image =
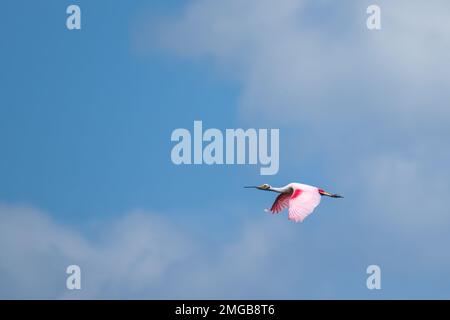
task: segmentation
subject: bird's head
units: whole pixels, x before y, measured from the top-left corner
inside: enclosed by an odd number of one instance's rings
[[[272,187],[268,184],[263,184],[257,187],[257,188],[261,190],[267,190],[271,188]]]
[[[263,185],[255,186],[247,186],[244,188],[255,188],[261,190],[268,190],[272,187],[268,184],[261,184]]]

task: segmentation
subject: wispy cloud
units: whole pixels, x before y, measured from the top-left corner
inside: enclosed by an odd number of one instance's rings
[[[428,297],[424,292],[405,292],[401,286],[401,278],[412,277],[421,287],[434,279],[428,275],[437,272],[442,277],[448,275],[441,269],[450,265],[450,257],[442,254],[449,239],[444,231],[449,219],[433,211],[426,214],[434,223],[421,224],[417,217],[424,217],[422,212],[412,204],[410,221],[401,201],[397,208],[395,195],[399,190],[396,185],[386,197],[378,182],[368,189],[382,199],[368,208],[357,202],[339,208],[324,201],[319,211],[303,224],[294,224],[287,221],[286,217],[270,215],[261,211],[261,218],[242,225],[225,240],[209,244],[209,237],[199,238],[188,228],[181,228],[159,213],[132,212],[98,225],[87,233],[56,222],[47,214],[33,208],[14,205],[1,205],[0,213],[0,298],[114,299],[119,298],[155,299],[244,298],[351,298],[371,297],[365,286],[365,268],[372,263],[380,264],[388,276],[390,289],[384,293],[383,297]],[[399,172],[387,168],[393,161],[384,162],[381,158],[378,164],[374,164],[373,171],[384,182],[392,170],[406,183],[414,183],[417,178],[398,159],[397,164],[404,168]],[[66,287],[66,267],[72,264],[80,265],[82,272],[82,290],[70,292]],[[436,295],[445,296],[439,291],[444,283],[435,283]],[[422,188],[413,188],[413,197],[419,196]],[[373,180],[371,175],[366,182]]]
[[[449,22],[445,17],[447,5],[446,1],[438,1],[432,5],[418,1],[382,1],[382,31],[367,31],[365,23],[367,3],[356,1],[343,4],[333,4],[329,1],[296,0],[279,2],[267,1],[209,1],[200,0],[190,2],[182,14],[173,18],[166,18],[152,42],[181,56],[210,58],[228,75],[242,83],[241,112],[254,121],[260,116],[285,123],[305,123],[318,122],[330,124],[329,118],[361,121],[360,112],[381,117],[399,116],[398,124],[414,125],[414,120],[419,119],[437,121],[443,116],[449,119],[447,92],[450,88],[450,66],[447,53],[450,48]]]
[[[131,213],[116,221],[110,222],[95,231],[95,241],[66,226],[59,225],[46,214],[32,208],[13,206],[1,206],[0,211],[0,242],[1,250],[0,274],[2,285],[0,291],[1,296],[5,298],[14,298],[103,297],[125,297],[160,286],[170,268],[190,254],[190,243],[178,232],[156,216],[137,212]],[[78,265],[82,268],[83,282],[83,289],[79,294],[70,292],[65,287],[66,267],[72,264]]]
[[[266,274],[271,271],[274,257],[287,240],[293,236],[292,231],[280,232],[281,224],[270,224],[258,222],[242,228],[236,239],[215,248],[194,241],[195,236],[179,229],[159,215],[141,212],[132,212],[95,228],[90,236],[57,223],[48,215],[30,207],[1,205],[0,213],[0,298],[61,298],[65,299],[84,298],[197,298],[220,297],[250,297],[255,294],[270,295],[272,290],[257,291],[263,288],[272,288],[273,281],[266,279]],[[82,272],[82,288],[79,292],[66,290],[66,267],[72,264],[80,265]],[[238,284],[245,284],[237,291]]]

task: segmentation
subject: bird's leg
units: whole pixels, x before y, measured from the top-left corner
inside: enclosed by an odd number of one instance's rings
[[[342,198],[344,197],[338,194],[332,194],[321,189],[319,189],[319,193],[323,196],[326,196],[334,198]]]

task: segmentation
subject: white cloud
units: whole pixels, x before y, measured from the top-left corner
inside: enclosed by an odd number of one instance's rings
[[[417,218],[418,210],[411,204],[411,221],[391,215],[396,214],[407,216],[405,212],[395,212],[395,187],[390,197],[384,197],[382,209],[369,202],[366,211],[348,211],[348,206],[325,201],[311,219],[302,224],[289,223],[285,216],[274,216],[261,211],[261,218],[244,224],[218,245],[208,243],[209,238],[199,239],[185,228],[181,229],[161,215],[139,212],[133,212],[98,226],[87,234],[57,223],[48,215],[30,207],[1,205],[0,211],[0,298],[114,299],[118,298],[133,299],[225,299],[322,298],[363,297],[366,264],[377,262],[401,278],[406,266],[418,282],[426,281],[426,272],[433,272],[450,264],[449,258],[441,253],[448,239],[445,233],[429,234],[422,229]],[[71,264],[80,265],[82,274],[82,291],[70,291],[65,288],[66,267]],[[396,176],[389,177],[389,173],[396,172],[395,168],[381,177],[382,183],[399,179],[407,184],[415,181],[410,170],[406,169]],[[444,231],[449,217],[430,215],[429,219],[441,224],[440,229]],[[385,173],[385,164],[382,159],[374,171],[374,175]],[[388,230],[384,223],[380,229],[379,218],[395,226]],[[368,186],[370,191],[379,192],[379,182]],[[412,190],[414,196],[423,189],[419,187]],[[399,291],[395,297],[404,297],[405,291]],[[395,282],[391,279],[389,285],[396,288]]]
[[[421,156],[413,157],[406,157],[395,154],[382,154],[371,157],[360,168],[360,174],[363,178],[362,182],[367,194],[367,200],[376,213],[371,220],[385,226],[387,220],[392,229],[415,234],[421,231],[436,231],[442,228],[447,228],[450,224],[450,216],[447,209],[447,205],[444,200],[450,192],[448,182],[450,175],[448,171],[435,168],[445,164],[442,160],[425,158]]]
[[[445,167],[450,159],[448,151],[443,150],[441,154],[430,155],[418,149],[415,154],[404,155],[394,151],[387,153],[369,156],[355,171],[355,176],[360,177],[358,188],[360,192],[359,219],[370,225],[374,233],[378,233],[378,239],[374,245],[374,251],[384,252],[384,257],[389,257],[391,262],[400,272],[402,268],[418,268],[424,272],[449,274],[445,271],[450,267],[450,257],[447,253],[446,245],[450,240],[450,236],[447,231],[450,225],[450,212],[446,200],[450,191],[449,181],[450,173]],[[397,263],[393,262],[401,258]]]
[[[76,234],[57,225],[50,219],[36,210],[26,207],[14,207],[2,205],[0,209],[0,274],[1,278],[0,296],[4,298],[15,298],[25,294],[30,297],[55,297],[63,286],[58,284],[58,280],[61,280],[65,269],[57,270],[62,261],[70,261],[83,259],[90,254],[90,249],[87,243]]]
[[[161,280],[170,267],[185,258],[189,253],[190,245],[177,230],[160,220],[157,216],[140,213],[132,213],[119,220],[104,226],[100,229],[95,241],[91,241],[86,237],[68,227],[57,224],[47,215],[32,208],[16,206],[4,206],[0,206],[0,274],[2,284],[0,295],[5,298],[29,298],[112,297],[134,295],[145,289],[159,286]],[[80,265],[82,272],[82,292],[69,292],[65,287],[66,267],[72,264]]]
[[[0,213],[0,298],[61,298],[66,299],[91,298],[198,298],[251,296],[273,294],[272,288],[277,286],[265,276],[271,269],[272,259],[284,244],[293,234],[288,225],[271,220],[271,223],[255,222],[242,228],[236,239],[218,248],[213,248],[194,242],[192,234],[187,235],[159,215],[137,212],[133,212],[113,221],[109,221],[94,230],[93,235],[88,236],[53,221],[48,215],[30,207],[1,205]],[[70,291],[65,288],[66,267],[72,264],[80,265],[82,274],[82,290]],[[236,286],[241,286],[240,290],[236,291]],[[262,292],[257,291],[262,288],[267,288]]]
[[[198,0],[190,2],[183,14],[160,25],[158,44],[182,56],[212,58],[219,67],[242,84],[241,113],[254,122],[259,117],[293,124],[332,123],[339,119],[361,121],[361,114],[398,117],[397,126],[411,126],[419,119],[426,121],[428,117],[434,121],[449,117],[447,92],[450,88],[450,65],[447,53],[450,49],[449,23],[446,15],[447,1],[437,1],[432,5],[422,1],[383,1],[379,3],[382,9],[382,31],[368,31],[365,24],[367,3],[357,1],[336,5],[329,1],[293,0],[276,2],[267,0],[223,1]]]

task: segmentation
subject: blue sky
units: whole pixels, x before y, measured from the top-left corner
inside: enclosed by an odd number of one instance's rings
[[[450,28],[444,13],[449,4],[442,0],[432,7],[418,1],[378,1],[382,9],[382,31],[368,31],[365,25],[367,2],[353,1],[338,5],[329,1],[152,1],[105,2],[107,1],[5,1],[1,13],[0,134],[0,298],[449,298],[450,278],[449,236],[450,216],[445,200],[449,191],[448,112]],[[259,176],[259,166],[175,166],[170,160],[172,130],[179,128],[192,129],[194,120],[202,120],[205,128],[280,128],[280,170],[276,176]],[[345,200],[326,199],[303,224],[294,224],[284,215],[272,216],[262,211],[273,202],[273,195],[241,189],[245,185],[265,182],[279,186],[295,181],[314,185],[346,195]],[[77,263],[83,271],[83,290],[76,292],[65,290],[65,267]],[[82,30],[70,31],[65,28],[66,6],[75,3],[82,8]],[[382,267],[382,291],[369,291],[366,287],[366,267],[372,263]]]

